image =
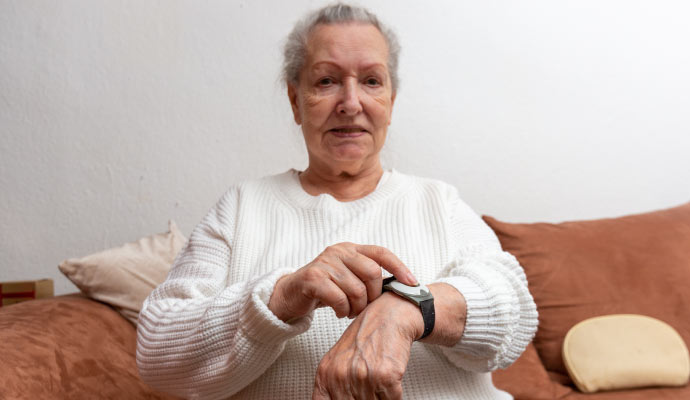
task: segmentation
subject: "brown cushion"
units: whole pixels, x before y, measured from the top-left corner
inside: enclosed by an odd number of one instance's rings
[[[567,384],[568,376],[546,371],[532,343],[530,344],[520,358],[507,369],[494,371],[492,376],[495,386],[512,394],[515,400],[645,400],[653,399],[658,400],[667,400],[690,399],[690,385],[682,388],[652,388],[625,390],[619,390],[610,392],[588,393],[582,393]]]
[[[169,399],[173,397],[153,391],[139,377],[135,361],[136,329],[110,307],[78,295],[57,297],[52,299],[28,301],[0,309],[0,398],[17,399]]]
[[[690,386],[678,388],[642,388],[621,390],[592,393],[584,393],[574,390],[564,397],[554,397],[553,400],[644,400],[683,400],[690,399]],[[521,398],[515,397],[515,400],[535,400],[531,397],[527,396]]]
[[[690,202],[671,209],[617,218],[559,223],[518,224],[501,222],[491,217],[483,218],[497,234],[504,249],[517,257],[524,269],[539,312],[539,329],[534,340],[535,347],[546,369],[567,376],[561,353],[564,338],[569,329],[577,323],[591,317],[610,314],[642,314],[664,321],[678,331],[686,344],[690,343],[690,319],[688,309],[690,300]]]
[[[151,235],[121,246],[105,250],[79,258],[73,258],[62,262],[59,266],[60,271],[66,276],[87,296],[110,305],[136,326],[142,303],[153,289],[164,281],[175,257],[184,245],[186,240],[173,221],[169,221],[169,232]]]
[[[564,396],[573,392],[571,388],[559,384],[551,380],[540,359],[533,344],[530,343],[523,354],[508,369],[502,370],[497,370],[492,373],[493,382],[496,387],[512,394],[516,400],[524,399],[535,400],[551,400],[563,398]]]

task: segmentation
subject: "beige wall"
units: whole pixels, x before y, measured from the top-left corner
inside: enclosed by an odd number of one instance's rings
[[[55,268],[62,259],[85,254],[165,229],[172,217],[187,235],[229,184],[240,180],[305,166],[305,152],[278,79],[281,42],[297,17],[324,1],[184,1],[0,0],[0,280],[53,277],[58,294],[76,290]],[[690,5],[682,1],[439,1],[427,2],[373,1],[365,3],[398,31],[403,47],[401,63],[402,84],[384,157],[387,165],[405,172],[444,179],[458,186],[467,202],[479,212],[514,221],[561,220],[612,216],[670,206],[690,200],[690,53],[688,49]]]

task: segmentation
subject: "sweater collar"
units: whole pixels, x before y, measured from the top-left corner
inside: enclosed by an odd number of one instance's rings
[[[400,181],[399,173],[394,170],[385,170],[374,191],[359,199],[351,201],[343,202],[339,201],[329,194],[324,193],[314,196],[306,192],[301,185],[299,178],[300,171],[295,169],[291,169],[283,173],[276,176],[280,194],[293,204],[300,208],[307,209],[337,210],[354,209],[371,206],[389,196],[400,188]]]

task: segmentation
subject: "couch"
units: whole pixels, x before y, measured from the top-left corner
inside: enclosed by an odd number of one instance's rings
[[[494,372],[493,379],[497,386],[510,392],[518,399],[544,400],[549,399],[587,400],[631,399],[690,399],[690,387],[640,388],[585,394],[576,389],[565,367],[561,353],[565,334],[577,323],[592,317],[615,314],[639,314],[655,318],[668,324],[679,333],[687,347],[690,341],[690,202],[670,209],[614,218],[553,224],[521,224],[507,223],[485,216],[484,220],[496,233],[504,249],[515,255],[525,270],[530,290],[535,300],[539,313],[539,329],[534,339],[520,358],[508,369]]]
[[[636,388],[587,394],[579,392],[567,374],[560,351],[565,333],[578,322],[593,316],[623,313],[647,315],[666,322],[679,332],[687,346],[690,340],[690,203],[670,209],[616,218],[555,224],[519,224],[502,222],[489,216],[482,217],[496,233],[504,249],[515,255],[523,266],[540,314],[539,332],[522,355],[510,368],[492,373],[495,385],[513,394],[517,400],[588,399],[597,400],[690,399],[690,387]],[[0,309],[0,399],[174,399],[168,395],[154,391],[139,379],[135,363],[136,319],[128,318],[117,306],[93,299],[95,295],[82,283],[80,287],[85,294],[75,294],[25,302]]]
[[[135,360],[136,332],[134,325],[108,305],[89,298],[82,294],[71,294],[48,299],[32,300],[0,309],[0,399],[144,399],[157,400],[174,399],[174,397],[154,391],[139,378]]]

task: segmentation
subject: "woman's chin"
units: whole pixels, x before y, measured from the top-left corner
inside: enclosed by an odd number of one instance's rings
[[[361,145],[356,144],[352,143],[348,143],[335,146],[329,149],[328,153],[333,161],[340,162],[354,162],[361,161],[368,157],[372,153],[367,149],[363,149]]]

